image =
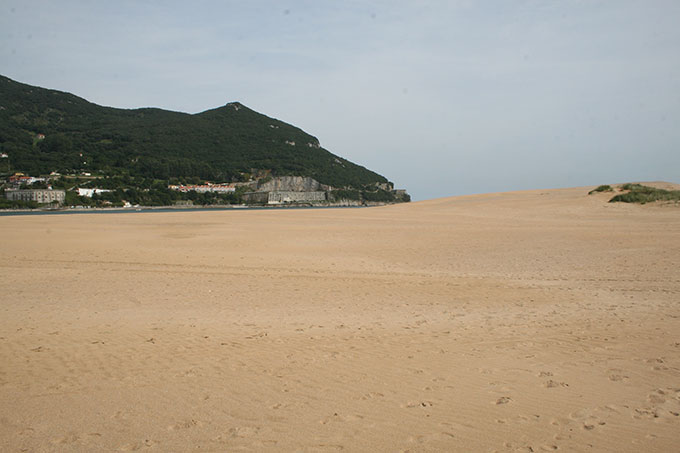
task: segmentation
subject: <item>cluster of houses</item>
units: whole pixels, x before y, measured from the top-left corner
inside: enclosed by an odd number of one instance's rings
[[[314,204],[325,203],[329,201],[329,191],[333,189],[309,177],[283,176],[260,181],[245,183],[219,184],[208,183],[196,185],[168,185],[169,189],[185,193],[192,191],[203,193],[211,192],[225,194],[236,192],[236,186],[247,186],[251,191],[243,193],[243,201],[247,204],[266,204],[271,205],[294,204]],[[16,173],[8,178],[8,186],[5,190],[5,197],[10,200],[21,201],[32,201],[41,204],[64,204],[67,195],[64,190],[54,190],[47,184],[47,188],[33,189],[26,187],[39,182],[48,183],[47,179],[28,176],[21,173]],[[111,190],[97,188],[77,188],[78,196],[91,198],[97,194],[109,192]],[[389,190],[401,197],[406,192],[401,190],[394,190],[391,183],[386,183],[384,190]]]
[[[8,183],[13,186],[17,187],[23,185],[31,185],[37,182],[46,182],[45,178],[34,177],[26,175],[22,173],[16,173],[8,178]]]
[[[9,187],[5,189],[5,198],[12,201],[32,201],[41,204],[63,204],[65,200],[65,190],[54,190],[49,186],[44,189],[26,189],[25,187],[40,182],[44,183],[48,181],[44,178],[33,177],[20,173],[16,173],[10,176],[7,180]]]

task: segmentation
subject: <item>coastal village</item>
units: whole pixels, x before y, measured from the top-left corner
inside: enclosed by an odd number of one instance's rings
[[[184,195],[196,194],[232,195],[239,205],[276,206],[288,205],[293,206],[351,206],[385,204],[384,202],[359,200],[355,198],[338,196],[335,188],[322,184],[310,177],[292,176],[284,176],[274,177],[269,176],[244,182],[226,183],[205,182],[198,184],[168,184],[166,189]],[[9,201],[26,203],[26,207],[57,209],[69,207],[74,208],[89,206],[88,199],[104,198],[106,194],[114,191],[110,189],[97,187],[97,181],[104,178],[93,176],[89,173],[64,176],[53,171],[49,176],[36,177],[17,172],[2,181],[1,189],[4,193],[4,198]],[[392,183],[376,184],[376,190],[391,194],[399,201],[409,201],[408,195],[405,190],[394,189]],[[100,204],[104,207],[118,207],[127,208],[140,206],[123,199],[122,205],[116,206],[105,198]],[[194,206],[192,200],[181,197],[171,205],[181,207]],[[53,187],[63,178],[76,181],[69,189]]]
[[[13,201],[34,202],[39,204],[56,205],[62,205],[65,201],[65,190],[54,190],[50,185],[46,185],[49,178],[37,177],[33,177],[20,173],[16,173],[6,179],[4,193],[7,200]],[[42,188],[28,188],[37,183],[41,183],[47,187]]]

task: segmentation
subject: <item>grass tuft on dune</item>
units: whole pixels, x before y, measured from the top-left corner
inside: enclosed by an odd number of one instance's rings
[[[634,183],[629,183],[621,186],[620,189],[628,192],[616,195],[608,202],[620,202],[645,204],[649,202],[662,201],[680,201],[680,190],[667,190]],[[601,186],[594,190],[597,191],[603,191],[598,189],[605,186]]]

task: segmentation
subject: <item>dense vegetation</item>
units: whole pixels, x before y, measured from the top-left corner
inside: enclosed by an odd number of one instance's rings
[[[609,185],[601,185],[596,188],[590,191],[589,194],[597,193],[602,192],[612,192],[613,190],[613,188]]]
[[[141,179],[149,181],[167,181],[173,178],[205,180],[216,182],[238,181],[248,177],[252,171],[265,171],[274,176],[292,175],[309,176],[324,184],[340,188],[355,189],[388,181],[383,176],[332,154],[320,146],[316,138],[293,126],[258,113],[238,103],[233,103],[194,115],[151,108],[128,110],[98,106],[71,94],[25,85],[0,76],[0,152],[8,154],[12,171],[21,171],[33,175],[46,174],[55,171],[66,174],[88,173]]]
[[[629,183],[621,186],[622,190],[629,191],[626,193],[618,194],[611,199],[610,202],[615,202],[638,203],[643,204],[656,201],[680,201],[680,190],[672,190],[672,191],[650,187],[639,184]]]
[[[401,202],[410,202],[410,197],[407,193],[403,196],[397,196],[394,192],[369,186],[367,186],[359,190],[351,189],[346,189],[334,190],[330,192],[330,201],[338,201],[342,200],[361,201],[384,203]]]

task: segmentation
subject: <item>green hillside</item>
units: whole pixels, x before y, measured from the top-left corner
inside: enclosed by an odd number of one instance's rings
[[[100,106],[68,93],[31,86],[0,76],[0,150],[9,155],[12,170],[37,175],[51,172],[70,173],[88,172],[156,179],[193,178],[215,181],[237,181],[253,171],[269,171],[273,176],[294,175],[311,177],[322,183],[341,188],[354,188],[388,182],[383,176],[339,157],[320,147],[317,139],[298,128],[256,112],[236,102],[197,114],[189,114],[150,108],[127,110]]]

